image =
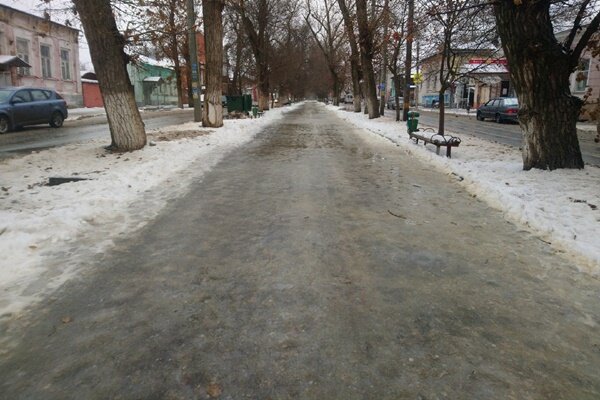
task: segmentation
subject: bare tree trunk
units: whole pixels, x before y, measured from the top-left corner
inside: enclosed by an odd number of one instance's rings
[[[549,2],[540,2],[540,4],[516,6],[512,1],[497,1],[494,6],[497,27],[509,65],[510,77],[519,98],[519,122],[524,135],[523,152],[523,168],[527,170],[531,169],[584,168],[577,135],[576,124],[582,104],[580,99],[571,95],[568,79],[575,65],[569,54],[563,50],[554,37],[549,10]]]
[[[353,19],[347,6],[344,0],[338,0],[338,4],[340,8],[343,18],[345,27],[349,42],[351,53],[350,57],[351,67],[351,75],[353,87],[353,100],[354,112],[361,112],[361,88],[360,81],[361,77],[360,64],[360,54],[354,31],[354,26]]]
[[[241,0],[239,3],[239,8],[243,24],[251,46],[255,59],[257,71],[258,79],[257,87],[258,91],[258,106],[260,110],[269,110],[270,85],[269,80],[269,41],[267,29],[268,23],[270,17],[269,10],[269,5],[267,0],[258,0],[258,5],[259,13],[256,27],[245,11],[245,1]]]
[[[414,32],[414,0],[408,0],[408,12],[407,29],[406,48],[405,71],[405,92],[403,97],[404,101],[403,106],[403,119],[404,121],[408,120],[408,115],[410,104],[410,86],[412,63],[412,47]]]
[[[144,147],[146,143],[146,135],[143,122],[136,104],[133,89],[126,69],[128,58],[124,51],[124,39],[118,30],[109,0],[73,0],[76,10],[80,17],[90,49],[91,56],[103,98],[112,139],[111,149],[117,151],[133,151]]]
[[[395,75],[393,80],[395,89],[395,105],[396,117],[396,121],[400,121],[401,108],[400,106],[399,97],[398,97],[400,92],[402,91],[402,87],[400,77],[401,76]]]
[[[176,29],[177,25],[175,19],[178,9],[177,0],[172,0],[169,4],[170,7],[169,12],[169,40],[170,44],[169,55],[174,63],[177,92],[177,103],[179,108],[183,108],[183,100],[181,70],[178,42],[178,33]]]
[[[362,91],[360,83],[360,79],[361,73],[359,64],[358,60],[353,59],[351,62],[351,69],[353,88],[353,106],[354,112],[361,112],[361,103]]]
[[[191,109],[194,106],[193,101],[192,76],[189,46],[188,41],[189,43],[188,35],[184,35],[184,42],[181,48],[181,53],[183,58],[185,62],[184,67],[184,71],[186,79],[187,85],[187,91],[188,105]]]
[[[439,93],[438,99],[439,105],[439,119],[438,132],[440,135],[444,135],[445,131],[445,91],[446,89],[443,85],[442,88]]]
[[[258,108],[262,111],[269,110],[270,87],[269,82],[269,75],[267,61],[262,61],[264,62],[258,65],[259,71],[258,76],[259,80],[258,85]]]
[[[204,101],[204,106],[202,122],[204,127],[219,127],[223,126],[223,114],[221,97],[222,93],[223,47],[223,35],[222,14],[225,3],[221,0],[203,0],[202,4],[203,8],[203,16],[205,32],[206,74],[206,89]]]
[[[335,72],[331,72],[332,77],[333,81],[333,94],[334,92],[333,99],[332,98],[334,107],[335,106],[339,106],[339,95],[340,89],[339,78]]]
[[[595,142],[598,143],[600,142],[600,92],[599,90],[598,95],[598,96],[596,100],[596,104],[595,108],[596,112],[595,111],[596,125],[596,135],[594,139]]]
[[[378,102],[376,90],[375,77],[372,61],[373,55],[373,50],[372,33],[368,21],[366,0],[356,0],[357,20],[359,35],[359,39],[362,67],[364,85],[367,108],[370,119],[379,117]]]
[[[385,112],[387,85],[387,75],[388,53],[388,44],[389,40],[388,35],[390,19],[388,14],[389,12],[388,8],[389,0],[384,1],[383,11],[384,15],[382,19],[384,26],[383,40],[382,47],[382,66],[380,78],[380,83],[382,84],[381,91],[380,101],[379,106],[379,114],[383,116]]]

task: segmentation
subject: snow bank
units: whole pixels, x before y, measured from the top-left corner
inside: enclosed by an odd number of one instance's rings
[[[149,132],[149,140],[153,140],[153,145],[132,153],[116,154],[107,153],[102,146],[107,144],[109,138],[55,148],[0,162],[0,292],[0,315],[17,311],[30,302],[42,296],[43,292],[58,286],[75,273],[79,266],[76,256],[83,253],[90,257],[108,249],[120,235],[141,227],[159,213],[169,199],[177,197],[184,193],[193,179],[197,179],[219,162],[229,151],[249,141],[269,123],[279,118],[295,106],[268,111],[261,119],[225,120],[224,128],[206,129],[194,122],[172,127],[162,128],[157,132]],[[49,177],[86,177],[88,180],[54,186],[46,186]],[[53,260],[64,260],[61,265],[53,264]]]

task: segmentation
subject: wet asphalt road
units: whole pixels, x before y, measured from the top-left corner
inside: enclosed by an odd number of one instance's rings
[[[382,138],[362,134],[318,105],[310,102],[264,130],[251,145],[235,151],[192,187],[189,194],[171,203],[156,220],[87,267],[79,279],[69,282],[49,299],[18,318],[7,316],[0,320],[2,335],[10,336],[8,352],[0,358],[0,399],[9,399],[405,399],[600,399],[600,282],[576,271],[575,266],[540,240],[502,219],[502,215],[466,193],[448,176],[431,171]]]
[[[110,144],[110,133],[105,115],[83,118],[78,120],[70,119],[65,120],[63,127],[57,129],[42,125],[27,127],[21,130],[9,132],[0,136],[0,159],[43,149],[84,141],[95,138],[105,138],[107,145]],[[180,110],[168,110],[143,112],[142,116],[147,130],[155,129],[167,126],[193,121],[193,110],[188,109]]]

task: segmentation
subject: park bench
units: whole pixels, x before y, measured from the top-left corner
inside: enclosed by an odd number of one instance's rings
[[[451,159],[451,147],[458,147],[461,142],[460,138],[448,135],[443,135],[436,133],[433,129],[429,128],[423,128],[413,131],[410,128],[408,131],[410,138],[415,140],[415,143],[418,144],[420,139],[425,144],[423,145],[432,144],[436,146],[436,154],[439,155],[440,153],[440,147],[446,147],[446,156]]]

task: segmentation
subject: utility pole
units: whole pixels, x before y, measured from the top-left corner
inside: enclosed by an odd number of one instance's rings
[[[197,50],[195,20],[196,22],[196,14],[194,8],[194,0],[187,0],[187,19],[188,37],[190,58],[192,77],[192,81],[191,83],[192,87],[194,110],[194,122],[202,122],[202,108],[200,99],[201,89],[199,70]]]
[[[403,95],[404,102],[403,107],[403,121],[407,121],[410,103],[410,86],[412,62],[412,47],[414,32],[414,0],[408,0],[408,13],[407,28],[406,49],[405,72],[405,87]]]

